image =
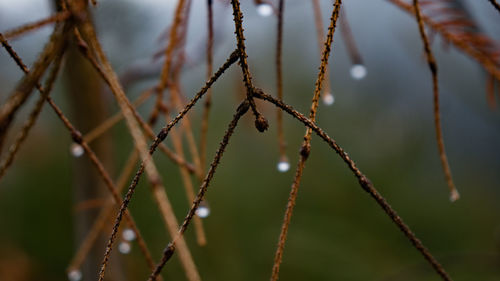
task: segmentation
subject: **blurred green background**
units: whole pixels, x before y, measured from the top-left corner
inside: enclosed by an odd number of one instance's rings
[[[500,280],[500,113],[487,107],[485,95],[486,74],[477,64],[454,49],[443,48],[443,42],[436,36],[433,46],[439,65],[442,122],[447,153],[456,184],[462,196],[458,202],[450,203],[437,151],[433,125],[431,80],[423,55],[416,22],[410,17],[384,0],[369,1],[346,1],[344,8],[368,71],[365,80],[354,80],[349,76],[350,62],[340,34],[336,32],[330,66],[330,78],[336,102],[331,106],[320,105],[317,123],[344,148],[419,237],[456,280]],[[279,280],[440,280],[430,267],[375,203],[360,187],[344,163],[318,137],[313,137],[311,154],[306,166],[284,254]],[[258,104],[270,122],[270,129],[263,134],[256,131],[251,118],[245,115],[232,140],[207,194],[211,215],[204,220],[208,242],[205,247],[197,247],[192,227],[187,231],[186,237],[203,280],[267,280],[270,275],[277,241],[304,130],[301,124],[285,116],[285,132],[291,168],[286,174],[275,170],[279,158],[276,134],[275,109],[270,105]],[[73,176],[78,161],[88,161],[85,156],[75,159],[70,153],[71,138],[47,106],[13,166],[0,183],[0,280],[67,280],[66,268],[75,250]],[[94,14],[100,38],[118,73],[125,73],[131,66],[151,64],[154,75],[131,86],[126,93],[133,99],[147,86],[155,83],[158,76],[150,57],[166,43],[157,39],[172,20],[175,1],[133,1],[101,0]],[[287,0],[285,9],[284,62],[284,100],[303,113],[308,113],[319,62],[311,3],[301,0]],[[251,1],[243,1],[249,61],[256,85],[275,96],[274,56],[275,52],[276,18],[260,17]],[[210,161],[242,95],[240,68],[234,65],[214,86],[208,149]],[[183,71],[183,90],[189,98],[203,85],[205,70],[203,37],[206,31],[205,1],[193,1],[187,48],[189,65]],[[156,261],[169,240],[146,180],[142,180],[130,207]],[[51,11],[48,1],[0,1],[0,31],[50,15]],[[183,218],[188,208],[178,169],[160,153],[155,157],[179,221]],[[217,42],[215,49],[215,67],[219,66],[235,46],[230,10],[216,1]],[[489,35],[500,35],[500,15],[485,1],[463,1],[474,18]],[[111,133],[114,167],[109,168],[115,178],[133,145],[124,124],[120,123]],[[30,65],[46,41],[51,29],[45,29],[11,42]],[[134,243],[131,253],[117,257],[128,280],[143,280],[150,274],[137,247]],[[0,97],[3,102],[22,75],[5,52],[0,51]],[[61,76],[53,96],[70,117],[72,92]],[[186,280],[176,256],[163,271],[164,280]],[[198,137],[201,112],[199,105],[190,116]],[[331,1],[321,1],[326,25],[332,8]],[[25,105],[14,129],[18,130],[31,108]],[[139,109],[146,116],[153,105],[152,99]],[[118,109],[109,98],[110,114]],[[95,276],[84,276],[84,280],[95,280]]]

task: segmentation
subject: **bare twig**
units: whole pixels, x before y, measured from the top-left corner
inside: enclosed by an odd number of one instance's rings
[[[71,14],[67,11],[61,11],[47,18],[31,23],[21,26],[5,32],[4,34],[5,38],[12,39],[16,37],[24,34],[28,32],[33,31],[42,27],[48,24],[59,22],[67,20],[70,16]]]
[[[304,137],[304,141],[301,147],[299,161],[291,189],[287,205],[277,248],[274,261],[271,278],[272,281],[276,281],[279,276],[279,271],[288,230],[296,200],[301,179],[305,165],[305,163],[309,155],[311,147],[310,143],[311,139],[312,130],[308,128]],[[316,116],[318,104],[326,71],[335,29],[338,16],[339,16],[341,5],[342,4],[341,0],[336,0],[332,12],[328,32],[322,53],[320,68],[316,82],[314,95],[312,101],[309,118],[314,121]]]
[[[254,97],[265,100],[280,108],[298,120],[313,131],[329,145],[342,159],[347,165],[357,179],[360,185],[377,203],[410,241],[415,248],[419,251],[434,269],[439,274],[443,280],[452,280],[440,263],[435,259],[429,251],[415,235],[393,208],[389,204],[385,199],[375,188],[369,179],[359,170],[354,162],[343,149],[339,145],[311,120],[288,105],[281,101],[276,99],[271,96],[266,94],[257,88],[254,93]]]
[[[418,0],[413,0],[413,5],[418,25],[421,38],[424,45],[424,48],[427,60],[432,75],[434,110],[434,119],[436,135],[440,158],[448,186],[450,190],[450,199],[452,202],[457,200],[460,196],[453,182],[450,169],[446,155],[440,119],[439,100],[439,92],[436,61],[433,55],[427,36],[425,32],[423,23],[418,2]]]
[[[148,280],[151,281],[155,280],[160,273],[166,263],[171,257],[175,250],[176,244],[181,239],[183,234],[187,228],[203,198],[214,175],[221,158],[237,125],[239,120],[249,109],[249,104],[248,100],[244,100],[238,107],[237,111],[235,114],[226,131],[206,176],[202,183],[198,193],[187,215],[178,232],[178,235],[174,237],[164,250],[162,259],[157,265],[155,270],[153,271]]]

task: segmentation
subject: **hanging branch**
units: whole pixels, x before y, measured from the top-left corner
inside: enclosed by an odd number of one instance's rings
[[[92,162],[95,166],[106,185],[113,196],[116,203],[119,204],[121,200],[109,176],[95,154],[81,137],[81,135],[75,128],[68,119],[54,102],[48,94],[43,94],[46,92],[37,81],[35,86],[42,95],[43,96],[45,95],[47,101],[59,118],[70,132],[72,137],[75,142],[82,146]],[[125,215],[127,222],[133,229],[138,241],[140,248],[144,255],[146,260],[150,267],[154,264],[144,241],[132,218],[127,211]],[[31,72],[14,50],[10,46],[6,40],[2,40],[3,45],[8,47],[9,53],[26,75],[30,75]],[[65,41],[64,37],[59,40]],[[65,48],[61,47],[61,51]]]
[[[175,250],[176,245],[183,235],[201,202],[202,201],[219,163],[232,135],[238,124],[239,119],[247,112],[250,106],[248,100],[244,100],[238,107],[236,112],[226,131],[205,178],[201,185],[198,193],[187,215],[178,232],[178,233],[166,247],[163,252],[163,257],[149,277],[148,281],[154,281],[160,273],[166,263],[172,256]]]
[[[282,66],[283,24],[284,4],[284,0],[279,0],[277,12],[277,33],[276,56],[276,63],[277,95],[279,99],[283,100],[283,83]],[[277,118],[277,131],[278,137],[279,157],[278,170],[282,172],[286,172],[289,167],[288,159],[286,153],[286,143],[284,134],[283,129],[283,116],[281,110],[276,110]]]
[[[52,69],[47,79],[44,87],[45,91],[42,92],[38,100],[30,114],[28,119],[23,126],[21,130],[18,134],[14,142],[9,149],[8,154],[0,164],[0,180],[2,179],[6,172],[13,162],[17,153],[24,142],[28,136],[30,131],[33,127],[38,119],[41,112],[46,99],[51,92],[55,81],[58,75],[62,61],[64,50],[64,46],[60,54],[57,55],[54,60]]]
[[[150,154],[154,153],[159,144],[168,136],[170,129],[178,123],[207,91],[212,85],[223,73],[231,65],[236,62],[238,55],[238,51],[234,51],[221,68],[207,81],[205,85],[173,120],[167,124],[167,126],[162,129],[149,149]],[[109,239],[103,264],[101,267],[101,272],[104,271],[110,252],[124,213],[125,212],[139,182],[141,176],[145,170],[145,163],[143,161],[139,169],[133,179],[129,187],[114,223],[112,232]]]
[[[103,230],[105,224],[111,216],[113,209],[117,206],[114,202],[112,194],[106,200],[103,207],[97,216],[92,226],[78,248],[67,268],[67,273],[80,268],[97,239],[99,235]],[[133,150],[128,159],[116,183],[117,192],[120,193],[126,185],[138,162],[139,156],[136,150]],[[142,240],[137,241],[141,247]]]
[[[375,188],[370,180],[359,170],[354,162],[341,147],[310,119],[295,110],[290,106],[266,94],[259,89],[254,92],[254,97],[267,101],[280,108],[302,123],[317,134],[321,138],[338,154],[347,165],[357,179],[360,185],[377,203],[404,234],[412,244],[423,256],[440,276],[443,280],[450,281],[452,280],[440,263],[436,260],[430,252],[416,236],[397,213],[389,204],[385,199]]]
[[[323,23],[320,4],[318,0],[312,0],[313,10],[317,41],[317,45],[320,55],[322,52],[323,41],[325,37],[323,30]],[[334,97],[331,88],[328,69],[327,68],[324,80],[324,87],[323,100],[327,105],[331,105],[334,101]]]
[[[34,64],[31,72],[23,78],[10,96],[0,108],[0,154],[3,147],[3,143],[5,139],[12,121],[13,121],[18,109],[24,104],[49,65],[60,52],[66,39],[67,31],[71,24],[64,24],[60,25],[56,25],[54,31],[44,49]],[[0,33],[0,41],[4,47],[12,57],[16,62],[18,59],[17,55],[13,55],[12,49],[3,35]]]
[[[500,81],[500,69],[496,60],[497,55],[489,49],[493,43],[488,37],[484,35],[471,33],[465,34],[462,32],[457,32],[450,28],[446,25],[442,25],[430,17],[425,15],[421,15],[421,21],[431,28],[433,30],[441,35],[445,41],[450,43],[459,50],[476,60],[486,71],[495,77],[495,79]],[[412,5],[399,0],[386,0],[412,15],[416,14]],[[485,49],[485,39],[487,43],[486,46],[490,46]]]
[[[205,101],[202,116],[201,126],[200,147],[200,163],[202,171],[205,172],[206,167],[207,145],[208,123],[212,100],[211,97],[211,89],[209,89]],[[206,53],[207,59],[207,79],[211,77],[213,70],[213,43],[214,39],[213,6],[213,0],[207,0],[208,36]]]
[[[292,185],[287,205],[277,248],[275,255],[271,278],[272,281],[276,281],[279,276],[279,271],[288,230],[296,200],[301,179],[305,165],[305,163],[309,155],[311,147],[310,143],[311,139],[312,130],[308,128],[304,137],[304,141],[300,150],[300,156],[295,175]],[[338,18],[342,2],[341,0],[336,0],[333,8],[327,35],[322,54],[321,63],[315,87],[314,95],[312,101],[309,118],[314,122],[316,116],[318,104],[326,71],[327,66],[333,40],[333,36],[335,31],[337,18]]]
[[[434,119],[436,135],[440,158],[450,193],[450,200],[453,202],[457,200],[460,196],[453,182],[445,150],[443,137],[440,118],[439,101],[439,92],[436,61],[432,53],[427,36],[425,32],[418,2],[418,0],[413,0],[413,5],[418,25],[421,38],[423,43],[427,61],[432,75],[434,110]]]

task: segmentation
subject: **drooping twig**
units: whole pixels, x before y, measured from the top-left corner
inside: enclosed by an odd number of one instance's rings
[[[17,136],[14,142],[10,147],[7,155],[0,165],[0,181],[5,174],[7,170],[11,165],[20,148],[26,139],[32,127],[33,127],[39,116],[45,103],[47,97],[52,90],[55,81],[58,75],[62,61],[64,50],[62,50],[61,54],[57,55],[54,60],[52,69],[48,77],[44,87],[45,91],[41,94],[38,100],[30,114],[28,119],[23,126],[20,132]]]
[[[166,125],[160,132],[153,143],[150,147],[149,152],[152,155],[158,146],[167,136],[172,127],[176,125],[189,111],[223,73],[230,66],[238,60],[238,51],[235,49],[227,60],[211,78],[207,81],[205,85],[173,120]],[[110,250],[117,233],[124,213],[127,208],[134,193],[140,178],[145,170],[145,166],[143,162],[141,166],[134,177],[129,187],[114,223],[112,233],[109,240],[105,256],[109,255]],[[106,257],[105,260],[107,262]]]
[[[283,23],[284,4],[284,0],[279,0],[278,6],[277,21],[277,33],[276,56],[276,63],[277,95],[279,99],[283,100],[283,82],[282,65],[282,61]],[[277,129],[278,137],[279,153],[281,161],[286,161],[286,144],[283,129],[283,115],[281,110],[277,109]]]
[[[279,276],[279,271],[288,230],[296,200],[301,179],[305,165],[305,163],[309,155],[311,147],[310,143],[311,139],[312,130],[308,128],[304,137],[304,141],[300,150],[300,156],[295,175],[292,185],[287,205],[277,248],[274,261],[271,278],[272,281],[276,281]],[[330,21],[328,32],[322,53],[321,63],[315,87],[314,95],[312,101],[309,118],[313,121],[315,120],[319,100],[330,54],[333,37],[336,26],[337,19],[339,15],[342,2],[341,0],[337,0],[334,4]]]
[[[177,236],[173,238],[171,242],[167,245],[163,253],[163,257],[157,265],[155,270],[153,271],[148,280],[150,281],[154,281],[160,273],[166,263],[171,257],[175,251],[176,243],[181,239],[183,234],[187,228],[204,196],[213,177],[222,156],[237,125],[239,120],[248,110],[250,106],[248,100],[244,100],[239,106],[235,114],[226,131],[205,178],[202,183],[197,195],[193,202],[193,203],[178,232]]]
[[[450,169],[446,155],[440,119],[439,100],[439,92],[437,72],[437,64],[432,52],[427,36],[425,32],[418,2],[418,0],[413,0],[413,5],[418,25],[421,38],[423,43],[427,61],[432,75],[434,110],[434,119],[436,135],[440,158],[450,193],[450,200],[453,202],[460,198],[459,194],[453,182]]]
[[[320,54],[322,54],[323,49],[323,45],[325,38],[323,28],[323,23],[321,9],[320,5],[319,0],[312,0],[313,9],[314,15],[314,19],[316,32],[317,44],[318,49]],[[328,69],[326,69],[326,74],[324,80],[324,87],[323,85],[324,93],[325,95],[322,97],[326,97],[327,94],[333,95],[331,88],[330,81],[328,73],[329,73]]]
[[[55,29],[44,49],[39,56],[29,74],[23,77],[23,78],[10,96],[0,108],[0,154],[2,149],[4,140],[8,132],[10,126],[19,108],[24,104],[49,65],[53,60],[60,53],[66,39],[67,32],[70,24],[57,24]],[[19,60],[13,54],[12,49],[3,35],[0,32],[0,41],[5,48],[15,61]]]
[[[485,53],[484,50],[479,49],[473,44],[482,41],[486,38],[489,43],[490,40],[483,36],[482,39],[475,37],[471,39],[469,35],[465,35],[461,33],[458,34],[454,33],[431,18],[425,15],[421,15],[421,21],[441,35],[443,39],[452,44],[461,51],[473,58],[479,63],[492,75],[498,80],[500,80],[500,69],[497,62],[492,54]],[[401,0],[386,0],[397,6],[411,15],[416,15],[413,6]],[[478,45],[482,47],[482,44]]]
[[[443,280],[449,281],[452,280],[440,263],[437,261],[429,251],[404,222],[402,219],[379,192],[375,188],[370,180],[359,170],[354,162],[343,149],[337,144],[335,140],[330,137],[319,127],[311,120],[282,101],[276,99],[271,96],[266,94],[257,88],[254,93],[254,97],[267,101],[280,108],[302,123],[313,131],[329,145],[342,159],[347,165],[357,179],[360,185],[377,203],[410,241],[415,248],[419,251],[434,269],[439,274]]]
[[[207,146],[208,123],[212,100],[211,97],[211,89],[209,89],[207,94],[205,100],[202,116],[201,128],[200,143],[200,163],[203,173],[206,168]],[[207,79],[212,76],[213,68],[213,43],[214,39],[213,8],[213,0],[207,0],[208,35],[207,44],[206,57],[207,55]]]
[[[85,259],[104,227],[107,220],[111,217],[113,208],[117,206],[114,202],[112,194],[106,200],[105,204],[97,216],[92,226],[78,248],[67,268],[67,272],[80,268]],[[126,162],[126,163],[116,183],[117,191],[120,193],[127,183],[129,178],[138,162],[139,156],[134,149]],[[142,240],[138,240],[139,244],[143,241]]]
[[[92,55],[86,43],[80,37],[79,42],[79,46],[84,56],[85,56],[98,72],[106,83],[111,87],[111,83],[110,76],[106,74],[105,70],[101,67],[97,61]],[[160,144],[159,148],[163,153],[175,163],[181,166],[186,167],[192,174],[196,171],[195,167],[190,163],[189,164],[186,160],[170,150],[165,144]],[[120,113],[103,122],[102,124],[93,131],[89,132],[91,139],[95,137],[109,129],[113,124],[119,120],[124,116],[123,111],[120,111]],[[150,125],[147,124],[140,116],[137,111],[131,103],[127,100],[125,100],[126,105],[130,108],[133,116],[140,126],[145,130],[147,135],[152,139],[154,139],[155,135]],[[150,122],[154,122],[157,118],[152,116],[157,113],[155,112],[151,113]]]
[[[95,154],[81,137],[81,135],[75,128],[48,94],[45,94],[47,101],[64,125],[70,132],[73,139],[76,143],[80,144],[85,151],[103,179],[113,196],[118,205],[121,201],[117,193],[109,176]],[[132,218],[127,211],[125,215],[127,222],[133,229],[136,235],[141,250],[145,256],[147,263],[151,266],[153,265],[153,261],[143,239]],[[30,75],[30,71],[28,68],[14,50],[9,45],[9,52],[16,62],[26,75]],[[35,86],[43,96],[45,91],[37,81]],[[5,41],[1,40],[7,45],[9,44]]]

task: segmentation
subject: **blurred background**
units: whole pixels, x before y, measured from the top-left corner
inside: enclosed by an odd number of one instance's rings
[[[441,93],[441,115],[446,150],[456,185],[462,196],[457,202],[450,203],[436,145],[432,108],[432,85],[416,23],[412,17],[384,0],[366,1],[345,1],[343,8],[367,71],[366,77],[358,80],[351,76],[351,63],[340,32],[335,33],[329,73],[334,100],[333,105],[320,104],[317,123],[344,148],[455,280],[500,280],[500,113],[486,105],[486,72],[475,62],[452,47],[446,47],[438,35],[433,39],[433,49],[438,61]],[[314,135],[285,249],[279,280],[440,280],[430,267],[377,205],[360,187],[348,168],[328,146]],[[245,116],[230,143],[207,195],[211,215],[203,219],[208,242],[203,248],[196,244],[193,227],[187,231],[186,238],[203,280],[265,280],[269,278],[282,220],[305,127],[286,115],[284,119],[287,153],[291,166],[289,172],[281,173],[275,168],[279,160],[275,107],[261,103],[260,107],[270,123],[269,131],[261,134],[254,129],[252,117]],[[0,280],[68,280],[66,269],[84,233],[79,217],[84,213],[98,211],[96,207],[78,208],[81,198],[76,187],[94,185],[83,166],[88,165],[86,156],[75,158],[70,151],[72,139],[50,108],[46,107],[12,167],[0,183]],[[117,72],[124,77],[138,69],[141,74],[134,83],[127,84],[127,95],[134,100],[144,88],[157,83],[163,61],[152,56],[165,47],[165,31],[172,22],[176,1],[147,0],[138,1],[101,0],[93,13],[100,39]],[[319,57],[311,2],[302,0],[286,0],[285,4],[283,61],[284,100],[303,113],[308,113],[319,65]],[[260,16],[254,1],[242,1],[247,49],[255,85],[276,96],[275,64],[276,16]],[[70,70],[79,68],[78,61],[68,59],[52,96],[83,133],[93,126],[84,124],[91,116],[98,123],[119,109],[109,93],[101,83],[95,86],[105,104],[98,114],[94,106],[78,100],[86,93],[78,89],[89,85]],[[213,87],[213,106],[209,125],[208,160],[212,158],[237,105],[243,96],[240,69],[234,64]],[[205,81],[206,1],[192,1],[187,44],[187,62],[182,73],[182,90],[190,99]],[[169,240],[146,180],[142,180],[130,207],[156,261]],[[54,11],[50,0],[0,0],[0,31],[49,16]],[[231,7],[214,0],[216,36],[214,68],[220,66],[235,47]],[[102,155],[113,178],[117,177],[132,147],[132,140],[122,121],[107,136]],[[182,220],[188,208],[178,168],[158,153],[155,157],[178,219]],[[116,280],[145,280],[149,273],[136,244],[132,243],[131,253],[113,256],[115,272],[109,275]],[[462,1],[470,15],[487,35],[500,41],[500,16],[487,1]],[[53,30],[50,26],[11,41],[13,46],[30,66]],[[0,100],[4,102],[23,75],[3,49],[0,53]],[[163,271],[164,280],[186,280],[176,256]],[[189,115],[198,138],[202,110],[201,104]],[[325,33],[333,2],[321,0]],[[19,131],[34,100],[20,112],[12,132]],[[83,274],[83,280],[96,280],[98,267],[94,266]],[[109,228],[94,251],[101,258]],[[145,117],[155,103],[152,99],[138,109]],[[156,130],[165,123],[162,119]]]

